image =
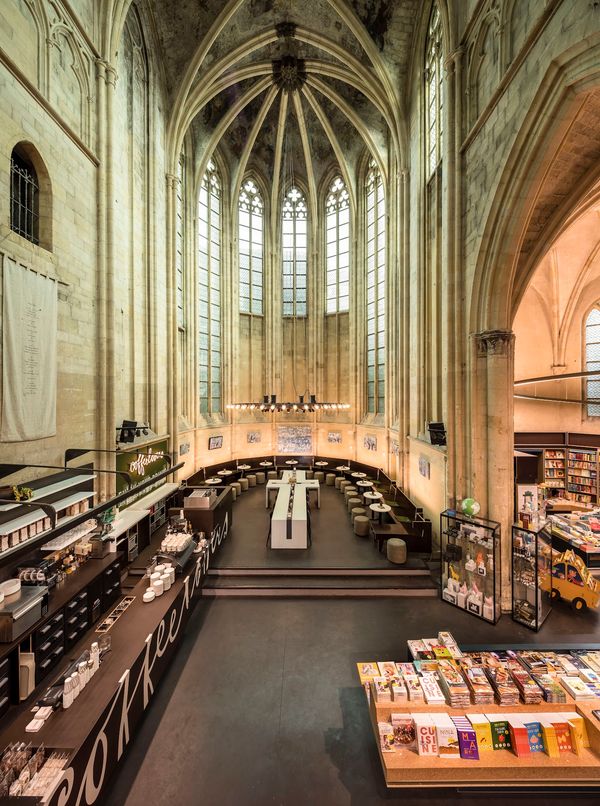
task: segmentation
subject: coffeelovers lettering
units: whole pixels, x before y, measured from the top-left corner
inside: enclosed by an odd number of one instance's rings
[[[129,471],[132,473],[136,473],[140,476],[145,476],[145,468],[156,461],[165,457],[165,455],[163,451],[152,452],[152,448],[150,448],[147,455],[143,454],[139,454],[136,459],[129,463]]]

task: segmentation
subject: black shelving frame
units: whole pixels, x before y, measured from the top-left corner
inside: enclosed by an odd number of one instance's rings
[[[550,580],[552,567],[553,540],[550,521],[544,521],[526,529],[517,525],[512,526],[511,553],[511,563],[512,617],[514,621],[536,632],[540,630],[552,608],[550,592],[551,588]],[[525,614],[526,609],[533,613],[530,619]],[[544,575],[548,575],[548,584],[544,586]]]

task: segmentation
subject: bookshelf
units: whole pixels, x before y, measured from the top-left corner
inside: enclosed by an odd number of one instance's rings
[[[544,449],[543,454],[543,479],[545,487],[550,488],[564,489],[566,484],[565,456],[566,452],[564,448],[553,448],[551,449]]]
[[[567,449],[567,491],[569,499],[584,503],[596,503],[598,499],[598,449],[573,447]]]

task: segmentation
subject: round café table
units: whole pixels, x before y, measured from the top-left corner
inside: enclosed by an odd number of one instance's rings
[[[321,467],[325,467],[329,465],[329,463],[325,461],[319,461],[314,463],[315,465],[316,466]]]
[[[298,460],[286,460],[285,464],[286,463],[288,465],[296,465],[299,463]]]
[[[221,484],[222,483],[222,479],[218,477],[213,477],[208,479],[207,480],[206,478],[205,483],[211,485]]]
[[[342,475],[346,472],[350,472],[350,467],[345,465],[341,465],[343,466],[337,466],[335,469]]]
[[[362,494],[366,504],[375,503],[379,499],[383,497],[382,493],[372,490],[368,490]]]
[[[217,471],[217,475],[222,476],[227,476],[232,475],[232,471],[228,469],[224,469]]]
[[[246,464],[242,464],[237,466],[237,469],[241,471],[242,475],[243,476],[246,470],[247,470],[251,469],[251,465]]]
[[[359,487],[368,488],[373,487],[373,482],[366,480],[360,480],[356,482],[356,486]]]
[[[369,506],[370,510],[378,514],[379,523],[381,520],[383,513],[391,511],[391,506],[385,504],[375,503]]]
[[[366,473],[360,472],[355,472],[351,474],[353,478],[362,479],[366,478]]]
[[[263,461],[259,463],[261,465],[259,466],[267,467],[271,467],[273,463],[268,461]]]

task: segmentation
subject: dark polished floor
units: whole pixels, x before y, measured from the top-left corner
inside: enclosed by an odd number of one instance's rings
[[[495,627],[436,600],[341,600],[234,599],[199,602],[181,646],[127,755],[106,801],[107,806],[150,806],[200,804],[208,806],[314,806],[375,806],[389,802],[435,806],[464,803],[495,806],[556,803],[598,805],[600,794],[571,793],[554,796],[547,793],[521,795],[483,792],[386,791],[363,693],[357,682],[354,665],[357,660],[406,659],[407,638],[435,635],[439,629],[450,629],[462,644],[536,643],[550,645],[576,641],[586,644],[600,642],[597,614],[573,615],[569,609],[555,608],[539,636],[516,625],[505,615]]]
[[[343,495],[335,488],[321,485],[321,509],[317,508],[315,495],[311,495],[312,546],[306,550],[272,550],[266,546],[270,515],[265,506],[265,486],[257,486],[242,494],[234,504],[233,517],[235,540],[228,541],[214,561],[214,567],[226,568],[395,568],[387,560],[386,556],[378,551],[369,538],[361,538],[354,535]]]

